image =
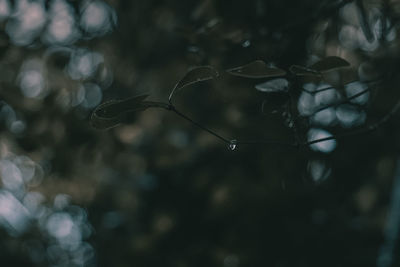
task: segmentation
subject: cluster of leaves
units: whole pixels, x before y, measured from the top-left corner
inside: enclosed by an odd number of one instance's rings
[[[91,116],[91,122],[92,126],[98,129],[108,129],[116,126],[122,123],[132,122],[135,113],[143,111],[149,108],[161,108],[173,112],[220,139],[224,142],[231,145],[254,143],[265,143],[265,141],[252,142],[232,140],[222,136],[204,126],[201,125],[178,110],[173,103],[173,99],[179,91],[196,83],[217,78],[219,74],[217,70],[210,66],[200,66],[192,69],[178,82],[172,90],[168,99],[168,103],[162,102],[147,101],[146,98],[150,95],[139,95],[123,100],[112,100],[99,105],[93,112]],[[306,66],[292,65],[287,72],[280,68],[268,64],[261,60],[257,60],[245,65],[226,70],[230,75],[252,79],[269,79],[265,82],[254,86],[260,91],[268,93],[281,93],[286,95],[290,95],[297,88],[290,86],[297,77],[308,76],[313,76],[322,80],[324,73],[337,69],[350,66],[350,63],[339,57],[331,56],[318,61],[310,66]],[[368,92],[369,88],[335,103],[320,107],[311,114],[314,114],[330,107],[348,103],[353,99],[362,95]],[[335,136],[313,140],[307,140],[302,142],[300,137],[296,136],[296,141],[287,143],[286,145],[296,146],[303,145],[308,145],[336,138]],[[289,114],[290,121],[288,125],[296,131],[296,114]],[[328,87],[315,92],[308,91],[304,88],[300,89],[312,94],[325,90],[333,89],[333,87]],[[267,108],[265,101],[262,106],[263,111]],[[289,97],[285,101],[290,101]]]

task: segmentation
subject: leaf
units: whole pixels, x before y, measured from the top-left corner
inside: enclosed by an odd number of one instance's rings
[[[201,67],[196,67],[192,69],[188,72],[186,74],[175,86],[171,92],[169,98],[170,102],[176,92],[188,86],[199,82],[208,80],[216,78],[219,74],[218,73],[213,67],[209,66],[199,66]]]
[[[338,68],[350,66],[349,62],[339,57],[333,56],[329,56],[319,61],[308,67],[298,66],[300,65],[292,65],[289,70],[294,74],[298,76],[321,76],[323,71],[324,72],[329,71]]]
[[[228,73],[232,75],[241,77],[250,78],[266,78],[281,77],[285,75],[286,75],[286,71],[283,70],[278,68],[273,67],[269,67],[264,61],[260,60],[257,60],[253,62],[242,66],[230,69],[227,70]]]
[[[297,65],[292,65],[289,70],[294,74],[298,76],[321,76],[321,73],[318,71],[305,67]]]
[[[125,100],[112,100],[104,103],[95,108],[91,115],[90,122],[93,127],[99,129],[108,129],[114,127],[123,122],[128,118],[127,115],[135,112],[139,112],[151,107],[153,102],[142,102],[149,95],[140,95],[129,98]]]
[[[254,87],[258,90],[262,92],[285,92],[289,89],[288,88],[289,83],[287,79],[281,78],[276,78],[260,84],[258,84]]]
[[[338,68],[350,66],[350,63],[347,61],[339,57],[333,56],[329,56],[315,63],[309,67],[311,69],[322,72],[332,70]]]
[[[140,96],[136,96],[123,100],[112,100],[104,103],[100,105],[95,109],[93,113],[98,117],[105,118],[112,118],[119,115],[120,114],[129,110],[134,110],[138,108],[140,108],[140,104],[144,99],[148,97],[148,95],[138,95]]]

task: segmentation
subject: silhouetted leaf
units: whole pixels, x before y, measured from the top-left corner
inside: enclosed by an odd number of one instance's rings
[[[339,57],[333,56],[329,56],[319,61],[308,67],[301,66],[297,65],[292,65],[289,70],[294,74],[298,76],[319,76],[323,75],[320,73],[332,70],[338,68],[350,66],[350,63],[343,59]]]
[[[261,60],[258,60],[251,63],[247,64],[243,66],[237,67],[230,69],[227,70],[228,73],[232,75],[241,77],[250,78],[266,78],[281,77],[285,75],[286,73],[287,72],[283,70],[278,68],[273,67],[269,67],[265,62]]]
[[[319,71],[315,70],[305,67],[297,65],[292,65],[289,70],[294,74],[298,76],[321,76],[321,74]]]
[[[315,70],[322,72],[332,70],[338,68],[350,66],[350,63],[347,61],[339,57],[333,56],[329,56],[315,63],[309,67],[310,69]]]
[[[174,88],[171,92],[169,98],[170,102],[176,92],[186,87],[195,83],[212,79],[216,78],[219,74],[218,73],[213,67],[209,66],[199,66],[201,67],[196,67],[187,72],[185,76],[176,84]]]
[[[138,95],[140,96],[136,96],[123,100],[112,100],[104,103],[100,105],[95,109],[93,113],[97,116],[103,118],[112,118],[119,115],[120,114],[127,111],[132,110],[134,111],[138,109],[140,110],[142,108],[141,103],[144,99],[148,97],[148,95]]]
[[[132,97],[125,100],[112,100],[104,103],[100,105],[92,112],[90,120],[91,124],[94,128],[101,129],[108,129],[116,126],[121,123],[125,121],[127,113],[128,114],[142,111],[154,105],[150,105],[154,102],[142,102],[149,95],[140,95],[138,96]]]
[[[262,92],[282,92],[287,91],[289,83],[287,79],[281,78],[276,78],[260,84],[258,84],[254,87],[258,90]]]

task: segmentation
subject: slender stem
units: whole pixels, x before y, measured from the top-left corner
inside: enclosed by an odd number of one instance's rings
[[[380,127],[378,126],[380,126],[388,121],[400,108],[400,100],[399,100],[388,113],[377,122],[368,126],[367,127],[352,131],[338,135],[335,135],[323,138],[310,141],[304,143],[301,145],[309,145],[329,140],[338,139],[355,135],[365,134],[374,131]]]
[[[370,88],[368,88],[360,92],[342,100],[334,103],[323,106],[315,110],[310,116],[314,115],[319,112],[326,109],[333,107],[336,107],[343,104],[347,103],[356,98],[367,93],[372,89]]]
[[[327,87],[319,89],[315,91],[311,91],[304,88],[302,88],[302,92],[303,91],[309,94],[314,95],[320,92],[326,91],[328,90],[335,89],[335,87],[331,86],[329,87]]]
[[[168,109],[174,112],[179,116],[190,122],[198,127],[203,130],[218,138],[219,139],[228,144],[230,143],[230,140],[224,137],[223,137],[215,132],[200,124],[195,121],[182,113],[176,109],[173,105],[170,105]]]
[[[259,144],[268,145],[278,145],[294,147],[307,146],[317,143],[330,140],[338,139],[350,136],[368,133],[378,129],[378,127],[388,121],[400,108],[400,101],[399,99],[389,112],[377,122],[366,127],[352,131],[337,135],[334,135],[322,138],[309,141],[300,142],[296,136],[296,142],[292,143],[273,140],[258,140],[242,141],[236,140],[236,145],[261,145]],[[175,108],[171,102],[169,104],[165,103],[158,103],[158,106],[167,110],[172,111],[182,118],[195,125],[201,129],[207,132],[216,137],[225,143],[230,144],[232,141],[222,136],[208,128],[198,123]],[[343,100],[323,107],[314,112],[314,114],[323,109],[342,104],[348,102],[353,99],[358,97],[370,91],[370,88],[368,88],[354,95]]]
[[[331,136],[313,140],[304,142],[297,145],[296,143],[289,143],[277,141],[270,140],[250,141],[245,141],[237,142],[237,144],[249,145],[262,144],[275,144],[289,146],[308,146],[317,143],[325,141],[337,139],[341,139],[347,137],[356,135],[365,134],[374,131],[380,127],[383,124],[387,122],[400,108],[400,99],[388,113],[377,122],[366,127],[352,131],[337,135],[333,135]]]
[[[238,145],[278,145],[294,147],[307,146],[321,142],[327,141],[329,140],[340,139],[351,136],[369,133],[379,128],[379,126],[383,124],[389,120],[400,108],[400,99],[387,114],[377,122],[366,127],[360,129],[337,135],[334,135],[322,138],[304,142],[300,143],[298,141],[294,143],[278,141],[274,140],[257,140],[241,141],[237,140],[236,143]],[[232,141],[203,126],[179,111],[172,105],[168,105],[166,109],[174,112],[181,117],[214,136],[228,144]]]
[[[314,95],[321,92],[329,90],[335,89],[338,87],[334,86],[328,86],[330,87],[326,87],[313,91],[308,90],[304,88],[301,88],[301,90],[309,94]],[[364,81],[361,83],[368,84],[373,83],[377,83],[382,81],[382,78],[378,78],[378,79],[368,81]],[[341,86],[345,86],[355,82],[359,82],[359,80],[354,80],[347,82],[343,85]]]

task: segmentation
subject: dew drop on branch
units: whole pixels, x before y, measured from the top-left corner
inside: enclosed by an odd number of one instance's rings
[[[237,140],[233,139],[235,140],[231,140],[228,146],[228,148],[232,151],[234,151],[237,147]]]

